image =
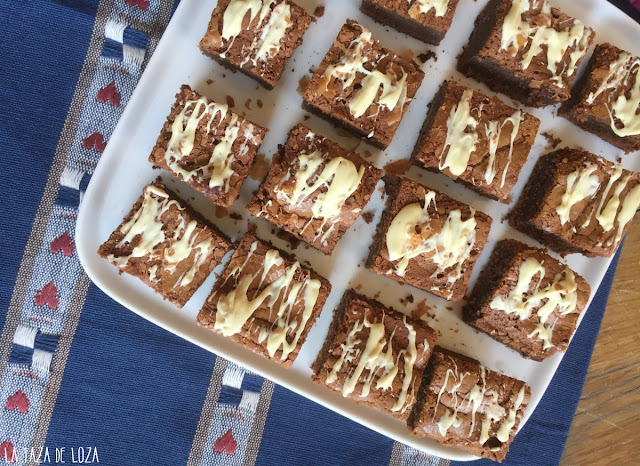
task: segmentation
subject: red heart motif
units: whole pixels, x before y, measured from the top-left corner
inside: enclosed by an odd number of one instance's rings
[[[14,447],[12,443],[8,438],[0,444],[0,458],[5,458],[6,462],[13,462],[17,459],[14,453]]]
[[[106,143],[103,135],[99,132],[95,132],[83,139],[82,143],[84,148],[89,149],[94,148],[99,152],[103,152],[106,147]]]
[[[24,414],[28,413],[30,403],[26,395],[22,389],[20,389],[8,398],[6,402],[5,406],[7,410],[11,411],[17,408],[19,412]]]
[[[131,6],[137,6],[143,11],[148,9],[149,5],[149,1],[147,0],[126,0],[127,3]]]
[[[64,233],[52,241],[50,248],[51,253],[57,253],[62,251],[65,256],[69,257],[73,254],[75,250],[75,246],[73,240],[70,235],[66,230]]]
[[[112,106],[117,107],[120,105],[121,99],[121,95],[116,88],[115,81],[113,81],[98,91],[96,99],[99,103],[109,102]]]
[[[229,456],[235,454],[237,447],[237,443],[230,428],[226,433],[217,439],[214,445],[214,452],[219,453],[225,452]]]
[[[37,306],[44,306],[45,304],[51,309],[57,309],[59,304],[59,300],[57,296],[58,290],[53,281],[51,281],[43,287],[41,291],[36,294],[34,298],[34,301]]]

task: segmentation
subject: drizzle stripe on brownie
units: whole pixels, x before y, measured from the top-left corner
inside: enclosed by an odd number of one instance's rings
[[[254,241],[243,264],[234,268],[224,282],[235,279],[235,287],[229,292],[219,297],[217,304],[216,319],[214,328],[226,336],[231,336],[240,332],[259,307],[266,306],[271,314],[275,311],[276,319],[270,328],[265,326],[259,328],[259,342],[265,342],[269,356],[273,358],[278,350],[282,350],[281,358],[283,362],[295,348],[311,316],[318,297],[321,284],[319,280],[310,277],[310,273],[304,270],[297,261],[288,268],[283,269],[284,261],[277,250],[271,249],[267,252],[259,270],[252,274],[243,274],[243,269],[258,247],[258,242]],[[277,279],[263,287],[265,281],[270,275],[282,272]],[[292,342],[287,341],[288,331],[295,332]],[[295,311],[296,305],[304,307],[301,313]],[[301,281],[295,276],[300,274],[305,278]],[[251,286],[259,278],[257,285]],[[250,293],[250,287],[255,290]],[[210,299],[217,295],[213,293]]]
[[[235,159],[232,149],[237,139],[241,137],[241,146],[238,152],[242,156],[248,149],[247,144],[255,139],[254,126],[234,113],[228,111],[228,106],[211,102],[205,97],[200,97],[196,100],[190,100],[186,101],[182,110],[176,117],[171,128],[171,137],[164,155],[165,162],[170,169],[187,181],[200,174],[209,178],[209,188],[222,188],[226,193],[229,189],[229,182],[234,172],[232,166]],[[193,150],[196,133],[204,131],[209,135],[212,127],[219,127],[227,121],[224,134],[215,146],[207,163],[190,170],[184,168],[180,161],[189,156]],[[208,118],[205,130],[200,123],[204,118]],[[229,119],[228,113],[232,114]]]
[[[393,219],[386,235],[386,241],[390,262],[398,261],[395,265],[395,273],[399,276],[404,276],[410,260],[421,255],[431,256],[431,260],[438,266],[432,276],[442,273],[449,269],[454,268],[449,272],[448,281],[452,285],[462,274],[462,266],[469,257],[475,244],[476,230],[475,210],[471,208],[471,213],[468,219],[463,221],[461,211],[457,209],[450,212],[442,225],[440,231],[436,231],[431,223],[433,219],[428,209],[432,203],[436,210],[435,215],[439,217],[435,200],[436,193],[428,190],[425,196],[424,207],[417,203],[409,204],[403,207]]]

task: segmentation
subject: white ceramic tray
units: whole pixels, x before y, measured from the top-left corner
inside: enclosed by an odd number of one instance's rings
[[[398,53],[436,51],[438,58],[423,65],[426,77],[388,149],[384,153],[362,143],[357,150],[371,152],[371,159],[379,168],[390,162],[409,157],[433,95],[443,79],[451,77],[491,94],[485,87],[456,73],[455,59],[471,32],[474,19],[487,0],[461,0],[449,33],[439,48],[431,47],[374,22],[358,10],[360,0],[325,0],[324,15],[312,24],[274,90],[266,91],[245,75],[231,73],[200,53],[197,46],[217,1],[182,0],[110,140],[83,199],[76,232],[79,256],[90,278],[112,298],[148,320],[204,348],[248,368],[304,396],[396,440],[440,457],[461,460],[477,459],[473,455],[440,446],[436,441],[412,437],[402,421],[359,405],[311,382],[309,368],[324,340],[335,306],[349,286],[407,313],[424,300],[432,309],[427,322],[441,333],[439,344],[476,358],[489,367],[526,381],[532,388],[532,397],[524,421],[531,415],[561,361],[561,353],[541,363],[523,359],[519,354],[468,327],[460,319],[460,306],[366,270],[363,265],[384,203],[378,190],[365,210],[376,213],[370,225],[360,218],[339,243],[331,258],[301,244],[294,252],[299,260],[309,262],[315,270],[330,280],[334,288],[293,367],[285,369],[196,324],[196,316],[215,280],[214,273],[182,310],[165,301],[136,278],[118,274],[117,269],[97,255],[96,250],[127,213],[145,185],[160,175],[200,212],[236,241],[247,230],[247,219],[258,224],[258,235],[291,252],[289,244],[275,236],[269,223],[251,217],[243,210],[259,183],[251,178],[244,183],[239,200],[228,212],[240,213],[243,221],[217,217],[215,205],[183,183],[172,179],[168,173],[152,169],[147,159],[180,85],[185,82],[204,94],[223,103],[229,95],[235,100],[235,111],[270,129],[260,150],[270,158],[279,144],[285,143],[288,131],[306,115],[301,108],[302,99],[296,90],[300,79],[319,63],[347,18],[353,18],[372,30],[374,38]],[[551,2],[596,29],[596,42],[608,41],[640,55],[640,26],[605,0],[555,0]],[[510,236],[531,244],[535,242],[500,222],[510,207],[481,197],[443,176],[412,167],[407,176],[468,203],[494,217],[488,244],[473,270],[470,287],[485,264],[496,241]],[[529,110],[543,121],[540,132],[551,131],[569,145],[580,145],[613,161],[622,152],[553,115],[551,109]],[[588,259],[574,255],[568,258],[569,265],[587,279],[595,292],[608,266],[610,259]],[[314,116],[304,123],[316,131],[352,148],[359,142]],[[516,199],[547,141],[540,135],[513,193]],[[633,154],[622,157],[624,167],[640,170],[640,155]],[[310,12],[323,2],[295,0]],[[414,304],[401,305],[401,299],[412,293]],[[251,111],[244,105],[251,98]],[[257,98],[265,104],[258,109]]]

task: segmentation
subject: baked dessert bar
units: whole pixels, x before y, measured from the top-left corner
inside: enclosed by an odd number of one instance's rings
[[[188,183],[220,206],[229,206],[236,200],[243,182],[247,176],[253,163],[257,151],[267,130],[230,111],[226,104],[218,104],[195,92],[188,85],[183,85],[165,123],[149,158],[150,163],[169,171],[174,175]]]
[[[268,175],[246,209],[253,215],[266,219],[326,254],[331,254],[338,241],[357,219],[370,198],[383,173],[355,153],[347,150],[330,140],[314,133],[306,126],[299,124],[290,132],[287,142],[274,157]]]
[[[380,303],[357,294],[350,289],[344,296],[336,312],[324,346],[313,366],[313,380],[336,392],[375,409],[387,412],[401,419],[407,418],[416,399],[424,371],[436,341],[436,332],[422,322],[385,307]]]
[[[596,135],[627,153],[640,150],[640,59],[608,43],[596,45],[596,47],[585,72],[574,88],[571,99],[560,108],[559,114],[583,129]]]
[[[310,329],[319,315],[331,289],[330,283],[311,270],[301,266],[299,262],[270,244],[257,238],[253,233],[247,233],[243,237],[224,272],[214,286],[197,317],[198,324],[211,329],[255,352],[286,367],[290,366],[298,355]]]
[[[504,459],[515,436],[531,396],[531,389],[523,382],[486,368],[474,359],[440,348],[436,347],[429,363],[417,402],[408,420],[408,427],[415,436],[432,438],[445,446],[465,450],[472,454],[500,462]]]
[[[496,245],[488,264],[479,275],[476,285],[464,310],[464,321],[529,358],[540,361],[560,351],[565,351],[575,330],[580,313],[586,308],[590,294],[590,287],[583,278],[539,248],[531,247],[515,240],[503,240]]]
[[[362,0],[361,10],[378,22],[393,27],[403,33],[430,44],[439,45],[450,27],[459,0]]]
[[[412,155],[414,161],[428,170],[439,171],[483,195],[508,203],[510,193],[532,148],[540,123],[536,117],[505,104],[496,97],[491,98],[482,93],[463,86],[453,81],[445,81],[430,104],[429,111]]]
[[[384,149],[388,146],[402,118],[422,81],[424,74],[415,62],[407,60],[384,48],[372,36],[370,31],[353,20],[347,20],[330,49],[314,73],[304,92],[304,107],[310,111],[343,127],[364,139],[376,147]]]
[[[289,59],[302,42],[304,34],[313,19],[303,8],[288,0],[219,0],[210,20],[206,33],[199,45],[202,52],[228,68],[239,71],[251,77],[268,89],[272,89],[280,77]]]
[[[501,92],[532,107],[543,107],[565,101],[569,98],[577,69],[584,58],[595,35],[594,31],[583,24],[580,20],[570,17],[558,9],[551,7],[547,0],[491,0],[476,19],[474,31],[459,60],[458,69],[465,74],[484,83],[496,92]]]
[[[182,308],[231,248],[232,244],[225,236],[205,221],[164,186],[159,177],[155,182],[144,188],[141,195],[121,224],[99,248],[98,254],[117,266],[120,270],[140,279],[164,298]]]
[[[543,156],[539,160],[513,211],[509,216],[509,221],[512,226],[537,240],[560,254],[580,253],[589,256],[612,256],[623,238],[640,203],[640,173],[633,172],[586,151],[575,149],[562,149]]]
[[[406,283],[453,301],[459,301],[464,297],[472,269],[486,243],[492,220],[489,216],[442,193],[407,179],[385,174],[384,178],[388,201],[377,230],[366,265],[372,271],[402,283]]]

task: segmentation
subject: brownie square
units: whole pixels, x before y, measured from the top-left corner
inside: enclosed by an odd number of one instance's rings
[[[289,0],[219,0],[210,20],[206,33],[199,45],[202,52],[229,69],[237,70],[256,80],[267,89],[272,89],[280,77],[289,59],[302,42],[304,35],[313,18],[301,7]]]
[[[376,147],[383,149],[388,146],[402,118],[422,81],[424,74],[415,62],[407,60],[384,48],[371,37],[371,32],[353,20],[347,20],[330,49],[313,75],[304,92],[304,107],[310,111],[339,125],[359,136]]]
[[[503,240],[497,244],[487,265],[480,275],[464,311],[464,318],[466,322],[527,357],[539,361],[548,358],[557,351],[565,351],[575,330],[579,316],[586,306],[590,295],[590,287],[586,281],[568,267],[546,253],[543,249],[535,248],[514,240]]]
[[[259,239],[251,232],[244,235],[225,270],[217,282],[198,315],[197,320],[199,325],[213,330],[251,350],[286,367],[293,363],[306,339],[330,292],[331,286],[328,281],[311,270],[301,266],[294,258]]]
[[[608,43],[597,45],[585,72],[574,88],[571,99],[560,108],[559,114],[583,129],[596,135],[627,153],[640,150],[640,59]]]
[[[140,279],[165,299],[183,307],[222,259],[232,246],[231,242],[215,228],[210,225],[188,206],[164,186],[159,177],[155,182],[144,188],[141,195],[121,224],[99,248],[98,254],[109,261],[120,269],[120,273],[125,272]]]
[[[399,31],[427,43],[439,45],[451,25],[458,2],[458,0],[362,0],[361,11],[368,15],[378,22],[393,27]]]
[[[595,36],[594,31],[586,26],[579,20],[571,17],[556,8],[552,8],[546,0],[491,0],[476,19],[474,31],[459,60],[458,69],[465,74],[482,82],[495,91],[503,93],[530,106],[543,107],[565,101],[570,97],[571,89],[578,68]]]
[[[337,309],[324,346],[312,368],[314,381],[324,385],[329,389],[355,401],[385,412],[406,420],[416,399],[424,371],[437,338],[435,331],[419,320],[414,319],[384,306],[378,302],[357,294],[352,290],[348,290]]]
[[[542,156],[537,163],[531,176],[509,218],[510,225],[527,234],[560,254],[580,253],[592,257],[613,255],[623,238],[640,203],[640,173],[630,171],[591,153],[577,149],[563,149]]]
[[[385,187],[388,197],[387,207],[382,215],[366,266],[372,271],[453,301],[460,301],[464,296],[473,267],[486,243],[492,220],[489,216],[442,193],[407,179],[385,174]]]
[[[278,154],[274,155],[269,173],[247,208],[252,215],[266,219],[326,254],[331,254],[338,241],[362,213],[382,175],[381,171],[355,153],[347,150],[330,140],[316,134],[300,123],[291,132],[286,143]]]
[[[215,103],[193,91],[189,86],[183,84],[148,160],[156,166],[165,169],[186,182],[220,206],[230,206],[236,200],[243,182],[247,176],[254,161],[255,155],[267,130],[249,121],[229,110],[227,105]]]
[[[408,420],[408,427],[415,436],[433,438],[445,446],[465,450],[472,454],[500,462],[504,459],[515,436],[531,396],[531,389],[523,382],[486,368],[474,359],[440,348],[436,347],[429,363],[417,401]]]
[[[483,195],[504,202],[508,202],[510,193],[532,148],[540,123],[536,117],[505,104],[496,97],[491,98],[482,93],[463,86],[453,81],[445,81],[430,104],[429,111],[412,155],[413,160],[428,170],[439,171]]]

